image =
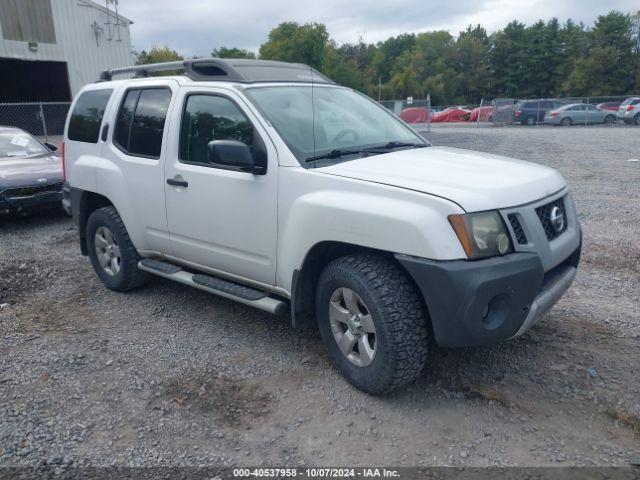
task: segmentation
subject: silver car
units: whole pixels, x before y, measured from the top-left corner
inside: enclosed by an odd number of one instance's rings
[[[616,120],[616,116],[615,112],[599,109],[594,105],[590,104],[579,103],[564,105],[546,113],[543,121],[547,124],[567,126],[574,124],[582,125],[587,124],[613,124]]]
[[[640,97],[629,97],[621,104],[617,113],[618,118],[628,124],[640,125]]]

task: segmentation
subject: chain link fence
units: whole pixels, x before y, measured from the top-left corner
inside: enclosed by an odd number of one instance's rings
[[[599,110],[610,112],[609,119],[614,119],[610,126],[619,125],[625,125],[617,117],[619,105],[630,97],[636,97],[640,95],[614,95],[607,96],[570,97],[554,98],[531,98],[527,99],[507,98],[484,99],[478,104],[452,105],[432,105],[429,97],[424,99],[386,100],[379,102],[385,107],[402,118],[408,123],[426,124],[426,129],[430,129],[432,123],[458,123],[472,124],[477,127],[488,126],[503,126],[518,123],[523,123],[529,125],[544,125],[546,112],[571,104],[582,104],[591,105]],[[603,123],[599,120],[595,121],[586,114],[571,124],[578,125],[597,125]],[[519,110],[526,110],[526,116],[519,115]]]
[[[47,139],[51,136],[58,136],[63,134],[66,117],[71,104],[68,102],[40,102],[36,103],[0,103],[0,126],[7,126],[18,127],[33,135]]]

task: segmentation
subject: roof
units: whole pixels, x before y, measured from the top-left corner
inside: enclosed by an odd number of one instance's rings
[[[334,82],[314,69],[304,64],[283,62],[267,60],[211,58],[207,59],[199,59],[143,65],[105,70],[100,77],[101,82],[112,80],[114,75],[134,74],[138,77],[145,77],[158,72],[183,71],[186,76],[192,80],[199,81],[216,81],[246,83],[281,82],[334,84]]]
[[[115,10],[109,10],[104,6],[100,5],[92,0],[80,0],[77,5],[81,5],[83,4],[90,7],[95,8],[105,13],[115,16]],[[118,18],[132,25],[134,22],[126,17],[118,13]]]

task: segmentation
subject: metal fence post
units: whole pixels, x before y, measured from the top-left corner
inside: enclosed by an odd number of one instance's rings
[[[429,92],[427,95],[427,131],[430,132],[431,118],[432,113],[431,110],[431,98]]]
[[[48,141],[48,134],[47,130],[46,121],[44,114],[44,111],[42,103],[39,103],[39,110],[42,123],[43,131],[46,141]]]
[[[587,106],[589,105],[589,97],[587,97],[586,100],[585,108],[584,123],[586,127],[588,124],[588,120],[589,110],[587,110]]]

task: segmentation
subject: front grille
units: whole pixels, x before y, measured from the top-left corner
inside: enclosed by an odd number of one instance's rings
[[[567,228],[567,218],[563,198],[559,198],[543,206],[536,208],[536,212],[545,232],[548,240],[553,240],[563,233]],[[562,223],[562,228],[557,230],[552,223],[551,217],[551,213],[555,206],[561,210],[563,220]]]
[[[45,185],[29,186],[21,187],[9,188],[1,192],[4,197],[8,199],[13,198],[24,197],[28,197],[43,193],[57,193],[62,191],[63,183],[61,182]]]
[[[527,238],[525,233],[519,220],[515,214],[509,214],[508,217],[510,223],[513,231],[515,235],[516,240],[518,244],[527,244]]]

